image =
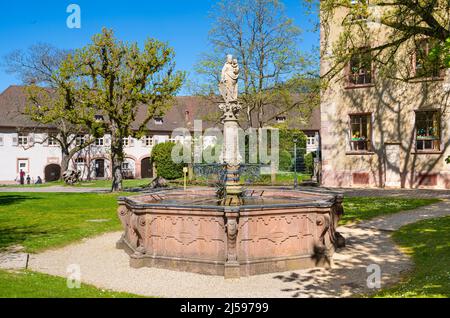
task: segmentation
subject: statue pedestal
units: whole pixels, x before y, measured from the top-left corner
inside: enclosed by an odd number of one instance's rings
[[[234,105],[225,104],[223,120],[224,124],[224,144],[222,157],[222,161],[227,164],[226,179],[225,185],[226,195],[222,205],[231,206],[242,205],[242,200],[241,198],[243,190],[240,181],[240,172],[239,174],[241,159],[241,155],[239,151],[239,127],[237,119],[233,110],[233,106],[235,106],[237,110],[238,104]]]

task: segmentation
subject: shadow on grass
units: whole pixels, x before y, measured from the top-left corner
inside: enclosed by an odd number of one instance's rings
[[[34,226],[20,226],[0,228],[0,251],[4,250],[13,245],[23,245],[23,243],[31,237],[40,237],[49,236],[50,232],[46,230],[38,229]]]
[[[12,194],[10,195],[0,195],[0,206],[12,205],[15,204],[20,203],[27,200],[39,200],[40,198],[22,195]]]

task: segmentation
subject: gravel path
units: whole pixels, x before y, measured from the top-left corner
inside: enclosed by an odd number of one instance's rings
[[[129,258],[126,253],[115,248],[115,242],[120,238],[120,232],[106,234],[60,249],[47,251],[30,257],[29,267],[33,270],[63,277],[67,276],[67,267],[72,264],[79,264],[82,281],[102,288],[133,293],[147,296],[176,297],[188,298],[193,297],[249,297],[253,298],[278,297],[346,297],[358,294],[375,292],[367,287],[367,265],[376,264],[380,266],[382,277],[381,288],[396,283],[405,272],[411,269],[412,264],[409,258],[399,251],[391,239],[389,231],[395,230],[402,226],[422,219],[450,215],[450,201],[445,201],[437,204],[368,221],[348,227],[341,227],[339,230],[347,240],[346,248],[339,250],[334,256],[332,269],[311,269],[261,275],[232,280],[226,280],[220,277],[150,268],[133,269],[129,267]]]

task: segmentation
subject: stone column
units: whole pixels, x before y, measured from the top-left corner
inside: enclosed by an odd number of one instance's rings
[[[241,156],[239,150],[239,127],[237,119],[231,110],[224,114],[224,142],[222,158],[224,163],[227,164],[226,183],[225,185],[226,189],[226,195],[223,204],[229,206],[242,205],[241,197],[243,189],[240,183],[240,176],[239,172],[241,160]]]

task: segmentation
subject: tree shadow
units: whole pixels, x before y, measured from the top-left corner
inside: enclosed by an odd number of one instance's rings
[[[2,194],[1,196],[0,194],[0,206],[4,206],[11,205],[23,202],[29,200],[38,200],[41,198],[27,196],[23,195],[12,194],[10,195],[6,194]]]
[[[343,228],[342,231],[347,241],[346,249],[338,250],[333,257],[333,264],[331,269],[318,268],[303,270],[274,276],[273,278],[282,282],[287,286],[280,290],[286,293],[286,297],[302,298],[315,297],[349,297],[356,294],[368,294],[378,291],[369,288],[367,282],[371,272],[368,273],[368,265],[375,264],[380,266],[382,288],[394,283],[404,271],[409,270],[410,262],[408,258],[399,251],[391,241],[388,234],[378,231],[366,229],[352,228]]]
[[[9,247],[15,245],[21,245],[31,237],[40,237],[51,236],[51,231],[39,229],[35,226],[30,225],[26,226],[0,227],[0,251],[5,250]]]
[[[363,186],[373,185],[381,188],[392,186],[387,177],[393,175],[399,188],[421,188],[429,186],[438,186],[442,188],[450,188],[450,174],[444,173],[448,170],[444,159],[450,144],[448,136],[450,130],[447,109],[449,105],[450,93],[444,92],[443,87],[443,81],[426,81],[410,83],[397,80],[380,80],[374,86],[363,88],[345,89],[343,84],[336,84],[337,89],[328,96],[322,107],[323,116],[322,123],[332,127],[324,137],[324,165],[331,165],[332,170],[324,171],[324,185],[339,186]],[[440,118],[440,138],[438,151],[417,151],[416,128],[416,113],[420,111],[434,111],[438,111]],[[371,118],[372,129],[368,153],[353,151],[350,123],[350,114],[370,114]],[[398,154],[389,159],[386,149],[388,144],[398,148]],[[367,174],[367,179],[362,182],[357,180],[356,174]],[[328,111],[326,107],[332,107],[334,111]]]

